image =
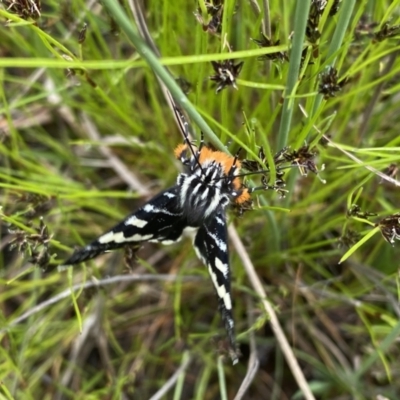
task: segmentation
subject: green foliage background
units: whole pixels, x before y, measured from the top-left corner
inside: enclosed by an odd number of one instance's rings
[[[0,341],[0,396],[9,399],[96,399],[149,398],[162,387],[181,365],[187,366],[165,398],[204,399],[234,398],[246,374],[250,339],[255,337],[260,365],[245,398],[296,399],[302,397],[290,372],[235,250],[231,248],[234,305],[238,337],[243,355],[238,367],[223,362],[223,337],[216,299],[206,270],[196,258],[189,240],[167,248],[148,243],[138,254],[140,260],[126,265],[122,252],[105,255],[90,263],[60,272],[55,268],[75,247],[91,241],[159,191],[174,184],[179,168],[172,151],[182,140],[154,74],[106,10],[97,1],[47,1],[35,23],[5,2],[0,3],[0,194],[1,198]],[[229,55],[220,38],[206,32],[192,13],[198,9],[195,2],[146,1],[144,14],[152,36],[164,57],[159,61],[193,86],[187,97],[217,136],[205,138],[233,153],[241,146],[245,157],[256,158],[261,145],[272,154],[286,146],[297,149],[307,143],[318,153],[316,164],[327,166],[320,174],[325,184],[313,174],[303,177],[294,167],[286,175],[288,193],[283,200],[274,191],[256,192],[254,210],[230,219],[238,230],[314,394],[320,399],[345,399],[400,398],[399,330],[399,246],[386,243],[375,224],[398,211],[399,188],[376,174],[399,162],[399,37],[399,1],[343,0],[336,15],[328,15],[335,2],[330,1],[317,26],[321,36],[315,43],[291,33],[307,21],[309,8],[294,2],[271,2],[270,19],[276,49],[259,49],[250,38],[259,38],[263,14],[257,15],[251,3],[226,0],[222,31],[234,50]],[[208,77],[214,73],[209,61],[230,58],[245,62],[237,82],[238,90],[229,87],[216,95]],[[336,96],[325,100],[318,92],[321,76],[333,64],[341,79],[349,79]],[[101,284],[57,298],[43,310],[35,307],[72,287],[93,280]],[[286,50],[290,47],[290,62],[257,60],[261,53]],[[380,216],[348,215],[354,203],[365,213],[376,213]],[[39,263],[52,256],[45,271],[29,262],[33,255]],[[80,45],[77,39],[85,21],[88,25],[85,41]],[[122,276],[116,284],[101,285],[108,276]],[[144,276],[140,281],[129,281],[129,274]],[[123,3],[125,12],[133,22],[128,4]],[[323,133],[332,141],[321,145]]]

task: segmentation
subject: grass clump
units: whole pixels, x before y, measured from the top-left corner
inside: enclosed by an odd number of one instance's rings
[[[1,335],[0,388],[3,398],[151,398],[230,398],[301,398],[298,378],[284,357],[255,286],[250,284],[243,265],[243,252],[247,252],[304,375],[311,395],[323,399],[395,398],[400,391],[398,338],[399,332],[399,223],[397,166],[399,162],[398,109],[398,64],[399,1],[332,1],[276,2],[267,10],[259,3],[212,2],[145,2],[145,23],[160,52],[160,58],[147,55],[127,2],[121,16],[114,1],[62,2],[6,1],[0,3],[2,34],[0,57],[0,116],[1,266],[0,273]],[[230,215],[246,250],[239,251],[233,238],[231,247],[234,311],[242,356],[238,367],[222,362],[226,350],[215,295],[205,267],[197,260],[189,240],[168,248],[147,243],[134,259],[130,253],[116,252],[60,273],[54,268],[70,254],[74,246],[90,242],[153,195],[174,184],[179,169],[172,150],[183,140],[161,91],[154,70],[184,109],[196,138],[202,130],[208,143],[233,154],[241,147],[242,157],[253,160],[247,167],[270,167],[269,186],[282,178],[287,186],[256,193],[253,209],[240,218]],[[293,167],[280,176],[279,156]],[[259,185],[257,177],[248,184]]]

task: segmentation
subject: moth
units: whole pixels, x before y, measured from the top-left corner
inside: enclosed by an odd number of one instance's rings
[[[238,362],[235,335],[235,327],[232,309],[231,284],[231,275],[229,261],[226,209],[230,204],[239,208],[248,206],[251,202],[250,195],[252,191],[259,188],[248,188],[242,183],[241,164],[237,155],[233,157],[221,151],[214,150],[204,144],[204,139],[196,149],[186,135],[184,144],[178,145],[175,151],[175,157],[182,162],[185,171],[179,174],[175,185],[157,195],[118,224],[86,246],[75,251],[63,265],[74,265],[94,258],[107,251],[117,249],[127,245],[145,242],[156,242],[168,245],[179,241],[186,232],[191,232],[194,248],[198,257],[206,266],[217,294],[220,312],[228,337],[231,358],[234,364]]]

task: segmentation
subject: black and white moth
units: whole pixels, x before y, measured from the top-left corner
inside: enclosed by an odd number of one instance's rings
[[[234,365],[238,360],[235,338],[232,305],[226,214],[226,209],[230,204],[240,207],[250,203],[250,194],[252,190],[244,186],[239,176],[241,164],[238,159],[220,151],[216,151],[204,145],[202,140],[196,151],[187,138],[185,144],[178,145],[174,154],[182,163],[187,171],[178,175],[176,185],[160,193],[111,229],[86,246],[77,250],[62,264],[73,265],[91,259],[107,251],[120,248],[125,245],[146,242],[158,242],[164,244],[171,244],[179,241],[185,232],[191,231],[195,250],[198,257],[207,267],[218,297],[219,308],[229,341],[231,355]]]

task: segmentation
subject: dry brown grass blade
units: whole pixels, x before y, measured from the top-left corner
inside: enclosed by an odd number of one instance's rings
[[[94,304],[93,310],[84,318],[81,332],[72,343],[68,361],[68,365],[60,378],[60,382],[63,388],[69,386],[76,372],[77,366],[84,367],[84,362],[80,362],[86,357],[84,355],[91,351],[95,343],[93,339],[99,329],[103,313],[104,299],[100,296],[98,296]],[[65,396],[61,390],[55,398],[57,400],[62,400]]]
[[[130,188],[136,192],[141,196],[145,197],[150,195],[151,193],[140,181],[136,176],[119,158],[115,156],[110,148],[104,145],[100,145],[98,148],[102,155],[106,158],[108,162],[110,167],[120,176],[122,180],[128,184]],[[82,117],[85,130],[90,139],[97,142],[101,142],[101,137],[95,125],[87,115],[83,112]]]
[[[246,296],[247,311],[248,319],[248,325],[250,329],[249,336],[250,351],[250,355],[248,363],[248,368],[246,374],[238,391],[234,399],[235,400],[239,400],[243,399],[249,387],[253,381],[259,369],[259,364],[260,366],[257,350],[254,330],[250,328],[254,325],[254,317],[253,319],[254,307],[253,302],[250,296]]]
[[[0,330],[0,334],[5,332],[10,328],[20,323],[35,314],[51,305],[71,296],[71,293],[94,287],[99,287],[122,282],[154,281],[164,281],[173,282],[176,280],[190,281],[191,280],[201,280],[201,278],[197,276],[187,276],[164,274],[142,274],[136,275],[119,275],[99,280],[88,281],[84,283],[79,283],[63,291],[57,295],[33,307],[11,322],[5,327]]]
[[[331,140],[328,136],[324,135],[323,134],[323,138],[329,143],[329,146],[336,148],[358,164],[363,164],[366,169],[375,174],[384,180],[393,184],[396,186],[400,186],[400,182],[397,180],[385,174],[373,167],[368,165],[364,165],[364,162],[355,156],[351,153],[342,148],[342,147]]]
[[[185,351],[183,354],[182,361],[180,366],[175,372],[166,382],[150,399],[151,400],[158,400],[163,398],[168,392],[176,383],[181,374],[187,369],[190,364],[192,360],[189,352]]]
[[[229,231],[229,236],[242,262],[250,282],[253,288],[258,295],[267,314],[269,316],[272,329],[281,349],[296,381],[303,393],[304,397],[308,400],[315,400],[310,388],[286,337],[280,324],[274,309],[267,299],[266,293],[247,252],[234,226],[230,224]]]

